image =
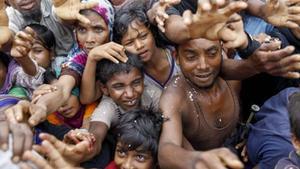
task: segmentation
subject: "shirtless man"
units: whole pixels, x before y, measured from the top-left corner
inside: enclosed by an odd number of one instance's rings
[[[204,39],[195,39],[178,46],[178,56],[177,61],[181,68],[183,74],[173,79],[161,96],[160,107],[165,117],[171,119],[164,123],[159,146],[159,155],[158,157],[161,168],[180,168],[184,169],[191,168],[204,169],[243,168],[243,164],[239,161],[235,155],[225,148],[220,148],[233,131],[238,121],[239,115],[239,104],[237,96],[238,90],[238,83],[231,81],[226,81],[219,76],[222,60],[222,50],[219,41],[211,41]],[[198,151],[189,151],[194,149]]]

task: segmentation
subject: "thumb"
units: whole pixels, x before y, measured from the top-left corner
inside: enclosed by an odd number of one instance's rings
[[[29,106],[29,111],[31,115],[28,121],[31,126],[35,126],[39,124],[39,123],[44,121],[45,120],[46,120],[47,115],[47,111],[46,107],[39,105],[31,104],[30,108]]]

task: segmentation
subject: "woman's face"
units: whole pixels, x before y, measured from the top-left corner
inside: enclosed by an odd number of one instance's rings
[[[76,34],[79,45],[88,53],[95,47],[103,44],[109,41],[109,30],[107,25],[101,16],[95,12],[91,10],[87,10],[82,13],[86,17],[90,20],[90,24],[89,25],[79,22],[75,29],[76,29]]]
[[[144,63],[149,61],[152,57],[154,53],[156,46],[154,38],[152,33],[149,28],[145,26],[146,25],[137,20],[134,20],[129,26],[127,32],[126,32],[121,40],[121,44],[126,48],[126,50],[132,53],[137,54]]]
[[[40,40],[34,40],[33,45],[29,53],[29,56],[38,63],[38,65],[46,69],[50,66],[52,55],[50,50],[45,48]]]

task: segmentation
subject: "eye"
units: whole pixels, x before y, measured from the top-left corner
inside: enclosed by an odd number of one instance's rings
[[[143,33],[140,35],[140,39],[145,40],[147,37],[148,33]]]
[[[133,41],[127,41],[125,44],[125,46],[132,46],[133,45]]]
[[[138,79],[136,80],[135,80],[132,82],[133,86],[140,86],[142,82],[142,79]]]
[[[208,55],[210,56],[214,56],[218,53],[218,49],[216,48],[212,48],[214,49],[209,49],[207,52]]]
[[[117,155],[122,158],[126,156],[126,152],[120,149],[115,150],[117,151]]]
[[[104,31],[103,28],[97,27],[99,28],[96,28],[94,29],[96,33],[102,33]]]
[[[145,155],[141,154],[137,154],[139,155],[136,155],[136,160],[140,162],[144,162],[146,159]]]
[[[125,87],[124,86],[123,84],[115,84],[111,86],[113,87],[112,88],[116,90],[121,90]]]
[[[77,32],[80,33],[85,33],[86,31],[87,30],[83,27],[79,26],[77,28]]]
[[[32,52],[38,54],[36,53],[40,53],[44,51],[43,50],[42,48],[32,48]]]

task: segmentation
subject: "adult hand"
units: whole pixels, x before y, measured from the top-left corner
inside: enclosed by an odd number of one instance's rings
[[[210,5],[209,6],[207,1],[199,1],[198,4],[198,8],[196,14],[192,14],[192,12],[188,10],[189,11],[185,11],[183,15],[184,23],[188,29],[189,33],[189,38],[192,39],[201,38],[205,38],[211,40],[219,40],[218,33],[225,25],[231,15],[246,8],[247,7],[247,3],[241,1],[237,1],[231,2],[225,5],[224,7],[220,8],[215,4]]]
[[[217,148],[219,149],[214,149],[209,151],[197,152],[196,159],[192,168],[199,169],[224,169],[228,168],[235,169],[242,169],[243,167],[243,163],[240,161],[239,161],[238,157],[229,150],[230,149],[224,148]]]
[[[75,144],[73,145],[80,143],[82,141],[88,141],[89,145],[89,151],[92,151],[94,145],[96,141],[95,135],[91,133],[84,129],[74,129],[76,130],[71,130],[66,134],[64,136],[63,142],[69,144]]]
[[[93,61],[97,62],[103,59],[107,59],[110,60],[115,63],[119,63],[119,61],[121,61],[125,63],[128,59],[125,53],[125,49],[124,46],[121,45],[114,42],[110,42],[103,45],[98,46],[92,49],[89,54],[88,59]]]
[[[34,91],[32,96],[32,100],[31,103],[35,104],[38,101],[40,97],[46,94],[51,93],[55,91],[57,91],[57,86],[48,84],[44,84],[40,86],[35,90]]]
[[[89,147],[89,142],[85,140],[82,141],[75,145],[73,145],[67,144],[57,139],[53,136],[45,133],[41,133],[43,134],[40,134],[40,138],[44,141],[48,141],[50,143],[55,146],[56,149],[66,161],[74,166],[76,166],[83,161],[85,157],[89,154],[90,154]],[[39,152],[45,152],[44,150],[39,147],[34,146],[34,149],[38,151]]]
[[[29,126],[25,123],[19,123],[15,121],[13,122],[8,121],[10,120],[6,120],[6,116],[2,113],[1,112],[0,127],[0,146],[3,151],[7,151],[9,146],[9,136],[11,133],[13,141],[12,147],[13,153],[12,161],[16,163],[19,162],[22,156],[24,151],[32,149],[31,148],[32,144],[33,134]]]
[[[263,17],[265,20],[273,25],[281,27],[295,28],[299,27],[300,22],[300,18],[299,16],[300,12],[300,8],[299,4],[300,0],[267,0],[265,4],[262,8],[261,10],[263,13]]]
[[[227,48],[246,48],[248,44],[248,39],[247,35],[244,31],[243,24],[241,16],[235,13],[229,19],[224,27],[219,31],[218,35],[223,42],[224,42],[224,46]]]
[[[1,46],[5,44],[10,39],[12,35],[11,36],[11,32],[8,27],[8,17],[5,10],[6,6],[5,5],[4,0],[0,0],[0,49],[1,47]]]
[[[15,36],[11,50],[11,56],[17,59],[20,59],[24,57],[29,57],[28,54],[30,51],[32,47],[35,35],[35,33],[30,27],[26,27],[23,31],[19,31]]]
[[[55,13],[60,19],[65,20],[77,20],[85,24],[90,24],[90,20],[86,18],[86,17],[79,13],[81,11],[79,10],[90,9],[98,5],[98,2],[93,1],[84,3],[79,0],[53,0],[54,9]]]
[[[158,2],[154,3],[151,9],[152,16],[153,20],[157,23],[158,28],[163,32],[165,32],[165,30],[164,26],[165,22],[169,17],[169,16],[166,12],[166,11],[168,8],[181,2],[181,0],[159,0]]]
[[[34,148],[39,154],[39,155],[31,151],[26,151],[23,156],[23,159],[32,162],[37,168],[46,169],[58,169],[56,168],[65,169],[72,169],[76,168],[75,166],[67,161],[59,151],[59,149],[65,149],[66,144],[60,144],[56,143],[56,144],[47,140],[44,140],[41,145],[35,145]],[[21,168],[24,169],[30,169],[29,165],[25,165],[23,164]],[[56,138],[52,138],[57,142],[60,142]],[[48,161],[45,159],[47,157]]]
[[[259,48],[248,58],[251,62],[256,70],[260,72],[264,72],[274,76],[281,76],[287,78],[300,78],[300,73],[298,72],[300,69],[300,55],[296,54],[292,55],[293,50],[294,52],[294,48],[293,46],[289,46],[282,49],[278,49],[278,45],[275,40],[275,42],[263,43],[260,48]]]
[[[8,121],[14,123],[23,122],[27,123],[31,126],[35,126],[44,121],[45,120],[46,120],[47,115],[46,111],[46,107],[42,105],[38,105],[30,103],[29,101],[23,100],[21,101],[19,101],[18,104],[15,105],[11,107],[6,110],[5,111],[6,116]]]

